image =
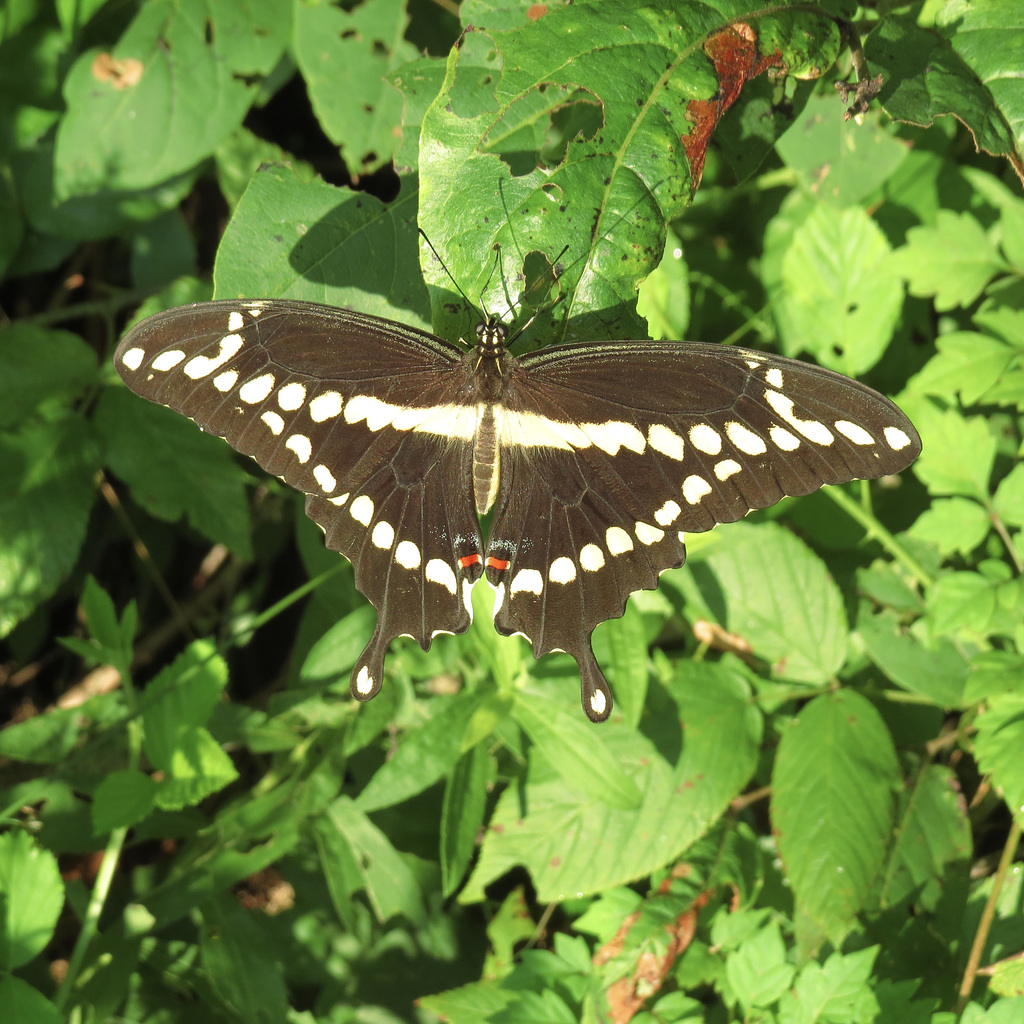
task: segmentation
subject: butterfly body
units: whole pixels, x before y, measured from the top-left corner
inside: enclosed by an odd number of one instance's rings
[[[580,666],[584,710],[596,722],[611,713],[611,693],[591,650],[590,637],[599,622],[621,615],[630,592],[655,588],[660,573],[685,562],[685,533],[703,531],[822,485],[898,472],[915,459],[921,444],[908,420],[890,401],[858,382],[798,361],[709,344],[661,342],[587,342],[550,347],[518,358],[507,351],[505,325],[485,320],[469,349],[391,321],[321,305],[288,301],[230,300],[180,307],[144,320],[129,331],[114,354],[118,371],[137,394],[180,411],[306,494],[306,512],[324,531],[327,544],[353,562],[356,584],[378,609],[377,628],[353,672],[352,693],[364,701],[380,690],[386,648],[397,635],[409,635],[426,648],[438,633],[463,633],[472,621],[471,586],[483,575],[496,592],[494,619],[498,632],[528,636],[537,657],[557,649],[571,654]],[[494,516],[486,544],[477,517],[493,508]]]

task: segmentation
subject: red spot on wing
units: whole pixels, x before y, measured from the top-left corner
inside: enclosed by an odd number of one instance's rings
[[[492,556],[487,559],[486,564],[487,568],[492,568],[500,572],[505,571],[508,567],[510,563],[509,561],[496,558]]]
[[[458,563],[461,568],[466,568],[478,564],[480,561],[480,556],[477,552],[463,557],[458,560]]]

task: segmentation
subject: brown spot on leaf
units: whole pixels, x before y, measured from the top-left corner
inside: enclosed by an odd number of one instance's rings
[[[538,20],[548,12],[548,8],[546,4],[533,4],[528,9],[526,15],[529,21],[534,21]]]
[[[721,118],[738,97],[745,82],[772,67],[781,66],[783,62],[779,51],[769,55],[759,55],[757,47],[757,36],[753,29],[745,23],[737,23],[709,37],[703,47],[711,60],[719,83],[719,89],[715,96],[705,100],[693,100],[687,106],[687,117],[693,124],[692,131],[681,140],[690,162],[693,189],[699,185],[709,140]]]
[[[122,90],[137,85],[142,76],[144,69],[143,62],[135,58],[115,59],[108,53],[101,53],[94,59],[91,69],[95,79],[102,82],[110,82],[116,90]]]

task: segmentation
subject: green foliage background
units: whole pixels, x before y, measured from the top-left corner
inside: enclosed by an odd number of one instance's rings
[[[456,14],[414,2],[10,0],[0,14],[0,691],[0,1021],[157,1021],[219,1021],[647,1021],[1014,1024],[1024,1018],[1024,873],[1017,851],[1024,810],[1024,205],[1022,194],[1024,14],[1016,0],[937,0],[899,7],[832,0],[754,10],[739,0],[490,4],[466,0]],[[494,635],[483,592],[471,632],[421,649],[396,642],[383,692],[365,707],[348,699],[348,676],[374,615],[303,515],[301,499],[183,419],[128,394],[108,358],[128,318],[208,297],[293,297],[350,306],[458,337],[471,327],[463,303],[415,230],[419,223],[466,292],[494,312],[538,317],[518,345],[653,335],[747,344],[815,360],[893,394],[921,431],[925,452],[900,479],[829,489],[691,540],[689,562],[595,633],[595,648],[617,695],[617,715],[600,728],[582,718],[573,662]],[[752,77],[713,134],[702,175],[688,150],[694,105],[719,89],[705,44],[741,16],[773,72]],[[882,73],[879,93],[849,121],[833,83]]]

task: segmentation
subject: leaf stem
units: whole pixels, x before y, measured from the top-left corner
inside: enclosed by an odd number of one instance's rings
[[[873,514],[866,510],[839,487],[828,487],[824,490],[833,501],[865,529],[869,538],[877,539],[887,551],[911,573],[923,587],[931,586],[934,581],[932,575],[910,553],[878,520]]]
[[[968,1003],[979,968],[981,957],[991,929],[1001,891],[1015,857],[1021,835],[1021,826],[1019,818],[1015,815],[993,880],[993,884],[978,924],[960,987],[956,1009],[958,1015],[962,1013]]]
[[[254,632],[276,616],[317,588],[324,582],[334,576],[344,568],[346,563],[339,557],[337,565],[312,578],[269,607],[252,618],[246,621],[244,625],[231,635],[226,646],[240,643]]]
[[[1015,567],[1018,575],[1024,575],[1024,562],[1005,525],[993,506],[989,503],[988,511],[990,519],[996,532],[1002,540]]]
[[[115,871],[128,831],[128,827],[119,827],[111,832],[76,943],[70,959],[67,973],[54,999],[55,1008],[62,1013],[73,989],[89,946],[97,932],[99,919],[109,893]]]

